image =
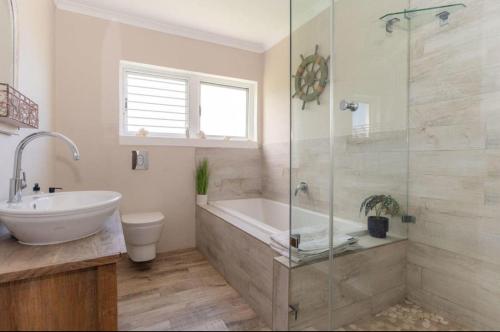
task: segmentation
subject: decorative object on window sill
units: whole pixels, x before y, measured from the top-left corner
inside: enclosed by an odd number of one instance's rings
[[[199,139],[206,139],[206,135],[205,134],[203,131],[199,131],[198,135],[197,135]]]
[[[304,110],[307,103],[316,100],[318,105],[320,105],[320,100],[319,98],[324,91],[329,81],[329,75],[328,64],[330,60],[330,56],[326,58],[326,59],[319,54],[319,45],[316,45],[315,54],[306,57],[300,55],[302,61],[296,73],[293,77],[295,80],[295,92],[293,97],[297,97],[303,101],[302,111]]]
[[[39,129],[39,113],[37,104],[9,85],[4,83],[0,83],[0,122],[6,123],[18,127]]]
[[[145,128],[141,128],[141,129],[137,131],[136,136],[139,137],[145,137],[149,136],[149,130],[148,132]]]

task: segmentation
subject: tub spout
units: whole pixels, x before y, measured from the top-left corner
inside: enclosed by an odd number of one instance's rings
[[[294,195],[295,197],[298,196],[299,192],[304,192],[304,193],[308,192],[308,184],[305,182],[300,182],[296,187],[295,192],[294,190]]]

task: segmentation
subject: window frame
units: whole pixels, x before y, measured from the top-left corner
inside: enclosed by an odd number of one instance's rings
[[[120,88],[119,133],[121,145],[163,145],[186,146],[215,147],[239,147],[258,148],[258,82],[247,80],[176,69],[125,61],[120,61],[120,73],[119,82]],[[156,76],[166,78],[185,80],[187,84],[187,126],[189,130],[189,137],[183,134],[152,134],[146,137],[138,137],[132,132],[128,132],[126,124],[127,120],[126,97],[128,95],[126,77],[129,72]],[[247,137],[232,137],[228,139],[224,137],[207,135],[205,139],[198,138],[200,127],[201,89],[201,83],[244,89],[248,90],[247,109]]]

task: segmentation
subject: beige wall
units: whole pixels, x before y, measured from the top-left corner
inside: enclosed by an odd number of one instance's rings
[[[315,101],[307,103],[304,110],[302,110],[303,102],[297,97],[292,99],[291,103],[292,115],[292,130],[295,143],[307,140],[321,138],[328,138],[330,135],[330,96],[329,92],[330,86],[329,84],[319,98],[320,104]],[[305,57],[314,54],[316,45],[319,46],[319,54],[326,58],[331,56],[331,42],[332,38],[331,29],[331,10],[328,8],[320,13],[312,19],[293,31],[291,40],[292,46],[291,62],[292,64],[292,73],[295,74],[297,69],[302,62],[301,55]],[[301,159],[299,155],[293,157],[294,168],[300,168]],[[296,92],[294,87],[292,93]],[[294,21],[294,17],[292,17],[292,22]]]
[[[275,45],[270,49],[264,53],[263,93],[263,145],[276,143],[289,142],[290,138],[290,90],[289,86],[290,56],[290,38],[287,37]]]
[[[48,130],[52,129],[53,115],[53,58],[54,46],[53,42],[54,24],[54,6],[52,0],[17,0],[18,15],[19,60],[18,65],[19,74],[18,83],[18,89],[39,104],[40,118],[40,129]],[[52,183],[53,157],[53,147],[55,143],[48,138],[31,143],[24,152],[23,167],[27,174],[28,180],[28,192],[32,187],[34,182],[39,182],[44,189]],[[33,130],[22,129],[19,136],[5,136],[0,134],[0,153],[2,157],[0,164],[0,200],[7,199],[8,195],[9,180],[12,176],[13,158],[16,145],[23,137],[33,132]]]
[[[58,150],[57,185],[69,190],[100,189],[116,190],[124,195],[122,213],[157,210],[165,214],[167,223],[160,242],[159,251],[165,251],[195,246],[195,198],[194,183],[195,149],[187,147],[141,147],[150,152],[150,170],[145,172],[131,170],[131,151],[137,147],[118,145],[119,94],[119,60],[125,60],[258,81],[262,87],[262,55],[227,47],[165,34],[68,12],[56,10],[56,128],[73,138],[81,150],[81,162],[73,163],[65,150]]]
[[[410,144],[410,203],[417,218],[417,224],[410,227],[410,244],[408,254],[408,286],[410,298],[431,308],[446,313],[463,324],[480,329],[498,329],[500,325],[500,198],[500,85],[500,20],[500,2],[493,0],[468,0],[464,2],[468,7],[453,14],[448,26],[441,28],[435,20],[412,27],[411,62],[410,125],[411,129]],[[435,5],[446,1],[418,0],[418,6]]]
[[[288,37],[275,45],[264,54],[263,109],[263,135],[262,158],[262,195],[266,198],[288,203],[289,199],[290,128],[290,89],[289,85],[290,57],[290,38]]]
[[[292,71],[296,70],[301,62],[301,55],[307,56],[314,53],[316,44],[320,46],[319,53],[326,58],[330,55],[330,10],[326,9],[305,23],[296,17],[302,13],[296,13],[291,22],[301,21],[302,25],[296,26],[291,38],[283,40],[268,51],[265,56],[264,85],[264,117],[263,130],[264,134],[262,163],[263,167],[263,195],[267,198],[284,202],[289,202],[290,182],[290,160],[292,159],[292,187],[302,181],[308,182],[310,191],[308,195],[301,195],[294,199],[294,204],[314,210],[323,212],[328,210],[329,156],[330,114],[329,110],[330,97],[327,89],[320,97],[320,106],[315,102],[308,103],[302,111],[302,101],[295,97],[290,104],[290,60],[292,64]],[[290,124],[294,137],[293,142],[290,141]],[[290,159],[290,143],[292,143],[293,157]],[[292,56],[290,59],[290,41],[292,45]],[[321,138],[326,142],[318,142]],[[320,2],[310,2],[314,5]],[[300,4],[307,7],[305,3]],[[299,4],[294,4],[294,8]]]
[[[13,18],[11,14],[11,9],[10,0],[0,0],[0,48],[1,52],[0,61],[0,82],[5,83],[12,83],[14,75],[13,57],[14,51],[14,45]]]
[[[335,2],[335,44],[336,56],[334,97],[336,102],[334,109],[335,136],[352,136],[352,116],[351,112],[340,111],[338,105],[344,99],[361,103],[369,104],[370,124],[370,133],[393,132],[407,129],[408,84],[408,43],[407,20],[395,25],[393,34],[388,34],[385,29],[385,24],[378,19],[386,13],[395,12],[403,8],[408,8],[409,0],[387,0],[368,2],[364,0],[340,0]]]

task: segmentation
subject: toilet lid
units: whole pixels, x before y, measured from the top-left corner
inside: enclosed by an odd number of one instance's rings
[[[152,224],[161,223],[164,219],[164,215],[160,212],[152,212],[150,213],[142,213],[130,214],[122,215],[122,223],[127,224]]]

